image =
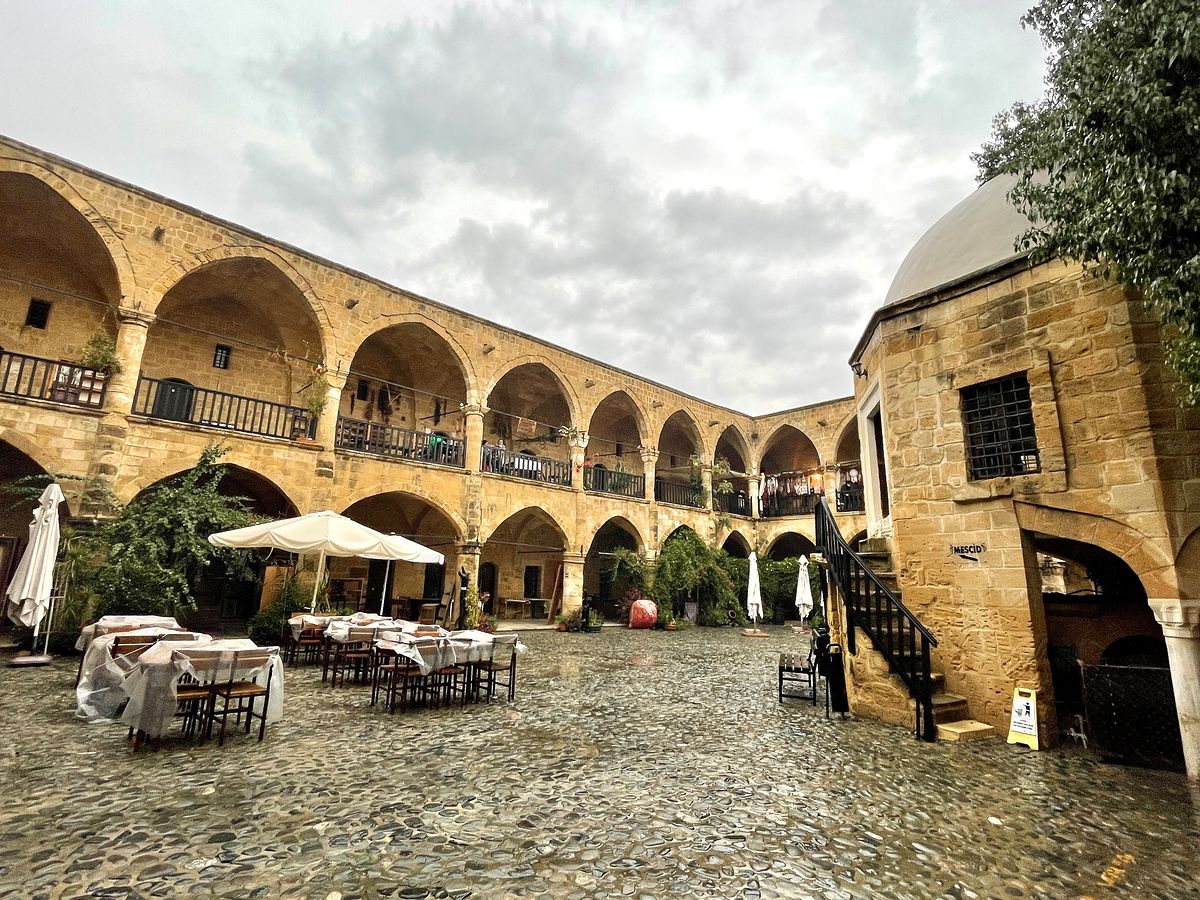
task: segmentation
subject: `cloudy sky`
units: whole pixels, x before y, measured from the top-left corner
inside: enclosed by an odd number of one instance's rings
[[[987,137],[993,113],[1040,92],[1043,51],[1017,21],[1030,0],[793,0],[789,2],[462,3],[436,2],[40,3],[0,0],[0,131],[436,299],[737,409],[756,414],[850,393],[847,357],[903,256],[924,229],[975,186],[968,154]]]

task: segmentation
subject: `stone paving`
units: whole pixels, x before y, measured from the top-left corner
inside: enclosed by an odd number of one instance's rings
[[[803,640],[781,629],[757,641],[726,630],[690,629],[673,634],[607,629],[600,635],[530,633],[515,703],[390,715],[370,709],[366,688],[323,686],[312,668],[287,671],[286,721],[270,729],[262,746],[240,737],[224,746],[179,744],[132,756],[120,726],[79,724],[72,717],[73,658],[62,658],[51,670],[0,670],[0,791],[0,898],[123,897],[505,898],[693,897],[754,898],[1200,897],[1200,801],[1181,776],[1101,765],[1079,752],[1033,753],[995,741],[963,745],[922,745],[902,730],[865,721],[825,719],[821,708],[775,701],[775,657]]]

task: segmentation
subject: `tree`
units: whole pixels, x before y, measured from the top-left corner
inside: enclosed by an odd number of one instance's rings
[[[1058,257],[1082,261],[1090,271],[1140,291],[1167,324],[1167,359],[1183,381],[1183,402],[1200,404],[1200,3],[1195,0],[1041,0],[1020,21],[1040,34],[1049,54],[1045,96],[1034,103],[1018,103],[994,119],[992,140],[973,156],[983,182],[1003,172],[1017,177],[1009,200],[1035,224],[1019,238],[1018,249],[1031,251],[1035,262]]]

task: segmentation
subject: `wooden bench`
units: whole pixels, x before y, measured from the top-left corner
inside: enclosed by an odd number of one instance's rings
[[[778,693],[780,703],[787,697],[802,699],[810,699],[813,706],[817,704],[817,676],[815,662],[811,650],[808,654],[790,653],[780,653],[778,672]],[[789,688],[789,692],[785,694],[785,685]]]

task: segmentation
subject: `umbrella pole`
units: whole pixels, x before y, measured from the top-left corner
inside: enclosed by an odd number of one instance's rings
[[[325,551],[322,549],[320,553],[319,561],[315,579],[312,600],[310,608],[310,613],[315,613],[315,607],[318,593],[322,579],[325,562]]]
[[[391,560],[386,560],[385,573],[385,577],[383,581],[383,586],[381,590],[380,607],[380,616],[385,615],[385,607],[390,579],[390,574]]]

